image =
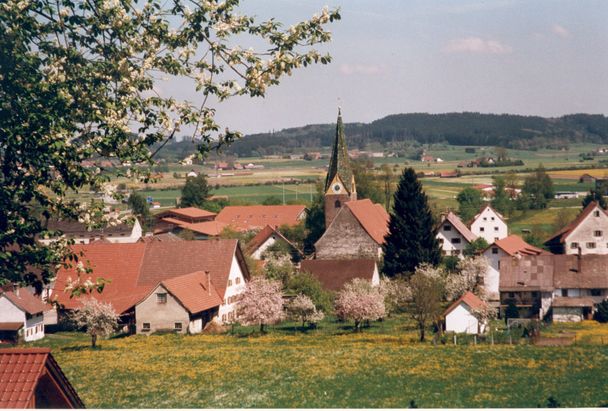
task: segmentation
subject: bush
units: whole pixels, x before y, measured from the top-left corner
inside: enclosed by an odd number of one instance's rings
[[[605,323],[608,322],[608,300],[604,300],[597,306],[597,310],[595,314],[595,320],[601,323]]]

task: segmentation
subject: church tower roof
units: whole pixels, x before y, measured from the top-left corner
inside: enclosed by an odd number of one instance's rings
[[[349,159],[345,136],[344,133],[344,126],[341,115],[341,110],[339,109],[338,114],[335,139],[332,150],[325,185],[325,192],[329,189],[336,176],[338,176],[349,193],[353,193],[353,173],[349,163]]]

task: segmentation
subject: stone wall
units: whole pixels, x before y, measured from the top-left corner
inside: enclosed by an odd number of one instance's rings
[[[316,254],[316,258],[321,259],[365,259],[363,258],[377,259],[379,246],[367,233],[348,208],[343,208],[321,238],[315,243]]]

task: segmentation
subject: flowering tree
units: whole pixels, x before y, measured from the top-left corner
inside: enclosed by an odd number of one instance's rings
[[[419,331],[420,341],[425,341],[425,329],[429,324],[438,323],[442,312],[442,308],[441,304],[444,293],[444,277],[442,271],[427,264],[422,264],[416,270],[414,274],[409,280],[409,284],[411,292],[412,304],[410,315],[417,324]]]
[[[295,321],[302,321],[302,327],[304,327],[307,322],[310,324],[316,324],[324,318],[324,313],[316,308],[311,298],[303,294],[299,294],[291,301],[286,306],[286,311],[289,318]]]
[[[76,309],[72,315],[72,319],[78,328],[85,328],[87,333],[91,336],[91,345],[95,349],[98,336],[108,336],[117,328],[119,316],[113,308],[111,304],[100,302],[92,297],[83,301],[82,307]]]
[[[396,277],[398,278],[391,279],[383,277],[380,282],[380,289],[384,297],[387,314],[398,312],[406,306],[411,300],[411,291],[407,282],[402,278]]]
[[[335,310],[338,317],[343,320],[353,320],[355,324],[355,331],[360,331],[362,322],[364,321],[377,320],[385,316],[386,312],[384,296],[379,287],[373,287],[369,281],[357,278],[344,285],[343,289],[339,291],[335,303]]]
[[[340,18],[339,13],[325,9],[310,19],[285,28],[276,20],[260,21],[237,11],[239,0],[89,0],[6,0],[0,3],[0,128],[2,135],[0,190],[0,277],[19,282],[37,283],[48,282],[56,265],[66,258],[58,248],[40,246],[34,238],[51,234],[44,221],[51,216],[77,218],[91,226],[97,213],[65,197],[67,192],[89,186],[100,190],[109,179],[100,160],[110,160],[125,167],[125,174],[149,181],[149,168],[139,166],[152,164],[156,153],[180,132],[189,134],[199,157],[240,137],[242,133],[222,127],[215,120],[215,106],[234,96],[263,97],[268,89],[296,69],[315,63],[327,64],[332,59],[313,48],[331,39],[326,24]],[[187,82],[200,95],[193,101],[187,101],[160,91],[172,89],[168,79]],[[246,46],[264,42],[260,52]]]
[[[269,324],[274,324],[280,322],[283,318],[283,307],[282,282],[258,277],[250,281],[247,285],[246,290],[242,293],[238,303],[238,316],[239,321],[246,325],[259,325],[261,333],[265,332],[265,326]]]
[[[446,292],[448,300],[453,300],[461,296],[468,291],[472,292],[482,299],[485,299],[485,291],[483,287],[483,283],[489,264],[486,258],[482,256],[475,256],[477,257],[466,258],[458,262],[457,271],[447,276],[446,283]]]

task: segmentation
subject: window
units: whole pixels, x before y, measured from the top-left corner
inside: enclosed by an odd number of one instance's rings
[[[495,219],[495,217],[491,217],[491,221],[494,221]]]
[[[480,227],[480,232],[484,232],[485,230],[485,228],[484,227]]]
[[[451,240],[452,244],[459,244],[461,243],[461,239],[459,238],[452,238]]]
[[[150,329],[150,323],[143,323],[142,330],[143,331],[149,331]]]
[[[237,277],[235,280],[235,284],[240,284],[240,277]]]
[[[494,231],[497,232],[499,231],[499,227],[495,226],[497,227],[494,227]]]
[[[589,249],[595,249],[596,247],[596,243],[594,242],[587,242],[586,244],[586,248]]]
[[[492,250],[492,254],[498,254],[498,249],[497,247],[493,247]]]
[[[230,278],[228,281],[228,286],[231,286],[232,285],[232,281]]]
[[[600,289],[591,289],[590,294],[591,292],[591,296],[602,296],[602,290]]]
[[[176,322],[174,325],[175,332],[176,331],[181,331],[182,329],[182,323],[180,322]]]
[[[534,298],[538,298],[538,293],[537,291],[533,291],[531,294],[532,297]]]
[[[594,215],[595,217],[599,217],[600,215],[600,213],[597,209],[595,212],[594,210]]]
[[[226,314],[223,314],[222,317],[222,322],[226,322]]]
[[[487,217],[483,217],[483,221],[487,221]]]
[[[449,225],[444,225],[444,231],[451,231],[451,226]]]
[[[157,303],[160,304],[166,304],[167,302],[167,293],[157,293],[156,295],[157,299]]]
[[[341,204],[339,200],[336,200],[334,206],[335,204],[335,208],[340,208],[341,206]]]
[[[570,246],[571,249],[577,249],[579,246],[580,245],[576,242],[572,242]]]
[[[597,237],[601,237],[602,235],[602,231],[600,230],[595,230],[594,232],[594,236]]]
[[[561,292],[562,297],[568,297],[568,289],[562,289]]]
[[[500,239],[498,237],[494,237],[494,241],[498,241]]]

